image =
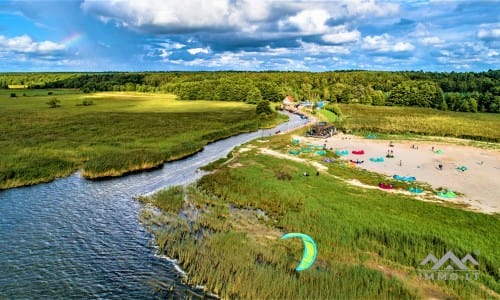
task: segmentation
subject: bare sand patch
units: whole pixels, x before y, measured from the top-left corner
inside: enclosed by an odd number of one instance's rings
[[[301,142],[325,145],[334,150],[349,150],[349,155],[345,159],[361,160],[365,162],[356,166],[371,171],[387,175],[415,176],[418,181],[427,183],[434,188],[445,187],[461,194],[457,198],[450,200],[459,204],[466,205],[475,210],[487,213],[500,213],[500,151],[483,149],[467,146],[435,142],[393,141],[394,147],[389,147],[389,142],[385,140],[367,139],[349,135],[340,134],[327,139],[307,138],[301,136]],[[371,158],[384,157],[384,162],[380,163],[370,162]],[[366,152],[362,155],[353,155],[352,151],[361,149]],[[386,158],[387,152],[392,150],[395,158]],[[464,166],[468,169],[463,172],[456,170],[459,166]],[[444,167],[441,171],[438,167],[439,163]],[[437,150],[441,150],[443,154],[436,154]]]

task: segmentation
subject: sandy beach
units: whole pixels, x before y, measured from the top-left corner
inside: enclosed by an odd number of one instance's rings
[[[346,159],[361,160],[365,162],[356,166],[358,167],[390,176],[396,175],[405,176],[415,176],[417,181],[427,183],[435,188],[444,187],[463,194],[454,199],[445,200],[468,205],[470,209],[487,213],[500,213],[500,151],[482,149],[472,147],[441,143],[406,141],[393,141],[394,146],[389,148],[389,142],[385,140],[369,139],[348,135],[340,134],[326,140],[322,139],[300,137],[302,141],[319,145],[327,144],[327,148],[332,148],[336,150],[348,150],[350,155],[342,157]],[[376,157],[383,157],[385,162],[377,163],[369,160]],[[365,154],[361,155],[352,155],[352,150],[364,150]],[[394,158],[386,158],[387,152],[393,150]],[[460,166],[465,166],[468,170],[461,172],[456,169]],[[439,164],[443,165],[442,170],[438,169]],[[435,153],[439,150],[443,151],[442,154]]]

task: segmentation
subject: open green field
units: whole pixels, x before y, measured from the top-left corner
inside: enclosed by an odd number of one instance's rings
[[[162,213],[145,207],[142,216],[145,223],[155,234],[160,249],[168,256],[178,258],[192,284],[201,284],[224,298],[259,299],[412,299],[424,298],[445,299],[500,299],[500,258],[497,254],[499,248],[500,216],[475,213],[448,206],[420,201],[411,197],[347,185],[342,179],[363,177],[367,181],[381,175],[328,163],[328,171],[316,176],[303,177],[303,171],[315,175],[316,169],[311,165],[261,154],[256,147],[263,147],[262,143],[254,142],[246,152],[234,152],[233,158],[215,168],[216,172],[205,176],[196,184],[184,189],[177,187],[140,200],[162,209]],[[460,259],[470,252],[478,261],[480,266],[474,267],[480,274],[478,280],[435,281],[419,279],[419,265],[431,252],[439,259],[448,251],[453,251]],[[318,244],[318,256],[313,268],[302,272],[294,271],[302,255],[302,245],[300,241],[278,239],[286,232],[301,232],[310,235]],[[290,141],[290,135],[272,137],[268,146],[281,147],[284,140]]]
[[[336,123],[339,127],[361,133],[364,132],[395,134],[415,134],[433,136],[439,136],[461,138],[491,142],[500,142],[500,131],[498,130],[500,123],[500,114],[447,112],[424,108],[404,107],[385,107],[362,105],[347,105],[339,104],[343,114],[342,122]]]
[[[79,169],[83,169],[82,174],[88,178],[96,178],[121,175],[129,172],[157,167],[166,161],[180,158],[198,151],[209,142],[241,132],[255,130],[260,126],[266,126],[282,121],[286,117],[280,116],[260,121],[255,112],[255,106],[237,102],[191,101],[177,101],[174,96],[162,94],[120,93],[81,94],[73,90],[5,90],[0,93],[0,185],[0,189],[48,181],[58,177],[66,176]],[[61,106],[50,109],[46,102],[56,98]],[[10,92],[15,92],[17,97],[11,97]]]

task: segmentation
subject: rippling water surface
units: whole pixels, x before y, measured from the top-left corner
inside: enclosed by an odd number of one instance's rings
[[[135,195],[149,193],[166,186],[190,183],[202,176],[202,172],[195,172],[197,168],[226,155],[235,146],[255,138],[262,134],[267,135],[275,131],[296,127],[304,122],[297,117],[292,115],[289,124],[283,124],[272,130],[243,134],[210,144],[202,152],[183,160],[165,164],[161,169],[103,181],[87,181],[77,174],[45,184],[0,191],[0,299],[41,298],[49,299],[66,298],[143,299],[173,297],[177,298],[196,297],[199,293],[193,288],[182,284],[182,275],[175,270],[173,263],[157,257],[152,235],[139,223],[140,204],[131,198]]]

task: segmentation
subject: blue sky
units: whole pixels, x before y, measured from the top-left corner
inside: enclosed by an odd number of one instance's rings
[[[189,70],[293,70],[320,71],[353,69],[376,70],[473,71],[480,71],[500,68],[500,1],[408,0],[404,1],[352,0],[318,1],[224,0],[94,0],[12,1],[0,0],[0,72],[13,71],[150,71]]]

